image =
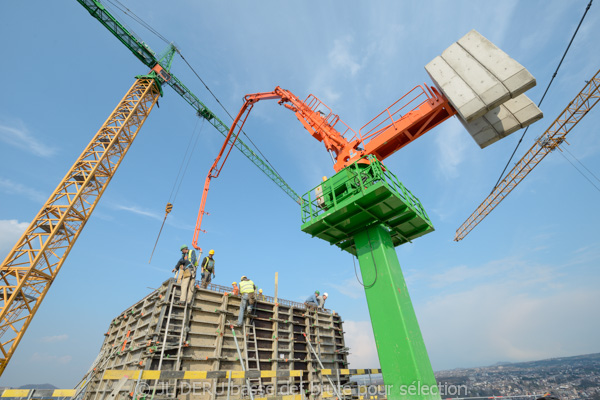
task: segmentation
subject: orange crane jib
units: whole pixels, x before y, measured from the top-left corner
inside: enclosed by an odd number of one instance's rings
[[[424,84],[415,87],[379,114],[360,129],[358,134],[344,122],[326,105],[315,96],[311,94],[303,101],[289,91],[278,87],[271,92],[249,94],[244,97],[244,104],[237,115],[214,162],[209,171],[206,178],[192,244],[198,250],[203,251],[198,245],[198,239],[204,214],[206,199],[212,178],[217,178],[239,135],[254,104],[262,100],[277,99],[279,104],[294,112],[299,121],[314,138],[323,143],[332,158],[336,172],[362,158],[367,163],[365,156],[373,155],[381,161],[457,113],[450,104],[447,98],[435,88]]]

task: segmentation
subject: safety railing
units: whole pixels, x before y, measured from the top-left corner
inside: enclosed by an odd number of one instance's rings
[[[358,136],[354,130],[347,125],[344,121],[340,119],[338,115],[333,113],[331,109],[313,94],[309,94],[304,102],[312,111],[321,113],[325,123],[326,123],[340,133],[342,137],[343,137],[350,142],[356,139]],[[352,136],[349,138],[346,136]]]
[[[389,171],[373,156],[363,157],[369,160],[370,164],[366,165],[359,160],[338,173],[347,173],[347,179],[329,179],[312,189],[303,196],[301,210],[302,223],[315,220],[328,211],[349,198],[361,192],[364,193],[367,188],[377,183],[382,182],[406,204],[424,219],[430,222],[428,215],[420,202],[398,179],[393,173]]]
[[[424,84],[428,91],[421,84],[415,87],[359,129],[359,135],[364,145],[369,141],[392,125],[396,124],[402,117],[413,111],[417,110],[422,104],[430,100],[435,95],[428,86]]]
[[[257,300],[275,304],[287,306],[292,307],[299,309],[307,309],[304,303],[297,302],[285,299],[279,298],[276,299],[272,296],[262,295],[262,299],[257,297]],[[234,289],[230,286],[224,286],[210,283],[207,287],[208,290],[214,291],[220,293],[231,293]],[[331,314],[333,310],[325,309],[321,311],[327,313]],[[200,281],[196,281],[196,285],[199,287]]]

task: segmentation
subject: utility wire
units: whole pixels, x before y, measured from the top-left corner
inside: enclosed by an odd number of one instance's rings
[[[375,259],[372,245],[369,233],[367,229],[367,234],[370,248],[371,250],[371,254],[375,272],[375,276],[373,281],[370,285],[366,285],[362,282],[360,280],[358,276],[356,267],[355,260],[358,257],[353,256],[354,272],[358,283],[366,289],[368,289],[374,286],[377,280],[378,276],[377,265]]]
[[[576,29],[554,73],[544,93],[537,106],[539,108],[545,97],[562,64],[571,46],[586,15],[592,4],[593,0],[590,0]],[[529,125],[523,133],[516,146],[513,152],[496,183],[490,193],[491,195],[503,178],[505,172],[513,158],[517,150],[529,128]]]
[[[131,18],[137,22],[145,28],[167,44],[170,44],[169,40],[162,35],[155,29],[134,13],[128,8],[124,5],[118,0],[105,0],[111,4],[118,9],[123,13]],[[115,1],[118,5],[114,3]]]
[[[565,147],[562,148],[562,149],[568,152],[583,168],[587,170],[589,174],[590,174],[599,182],[600,182],[600,178],[599,178],[589,169],[574,155]]]
[[[560,153],[577,171],[595,188],[600,192],[600,187],[598,186],[587,176],[570,160],[561,152]],[[569,154],[593,176],[600,183],[600,179],[594,174],[577,159],[573,154],[569,152]],[[562,149],[566,150],[566,147]]]
[[[196,124],[187,146],[186,150],[181,162],[178,173],[174,182],[166,207],[166,212],[154,245],[149,261],[150,264],[168,215],[171,211],[173,207],[171,201],[174,203],[188,168],[190,161],[195,150],[202,130],[204,126],[204,118],[202,124],[198,131],[196,131],[198,124],[198,120],[196,120]],[[192,141],[194,141],[193,147],[192,145]],[[185,163],[185,169],[183,167]]]
[[[171,43],[168,40],[149,24],[142,19],[125,6],[118,0],[105,0],[125,14],[137,22],[149,31],[155,35],[167,44]],[[234,119],[227,109],[223,105],[213,92],[185,58],[178,48],[177,50],[178,53],[184,61],[220,106],[231,119],[233,121]],[[246,133],[242,129],[242,133],[278,176],[283,180],[281,175],[259,148]],[[113,1],[119,4],[113,3]]]
[[[202,131],[204,127],[205,120],[203,119],[199,130],[196,132],[198,121],[196,122],[196,126],[194,129],[194,133],[191,137],[188,143],[188,147],[184,156],[181,163],[179,171],[180,173],[185,161],[185,167],[182,174],[178,174],[173,188],[169,200],[170,201],[173,194],[173,189],[175,188],[175,184],[177,184],[177,180],[179,180],[175,193],[173,197],[173,201],[174,203],[180,188],[183,181],[189,165],[198,143]],[[192,139],[195,139],[193,145],[190,150]],[[189,155],[187,154],[189,150]]]
[[[185,58],[181,52],[177,51],[181,57],[191,70],[201,82],[210,93],[216,101],[230,118],[234,121],[233,117],[223,105],[206,84],[199,75]],[[258,147],[246,133],[242,130],[242,134],[246,137],[258,152],[281,179],[283,179],[280,174],[267,158],[260,150]]]

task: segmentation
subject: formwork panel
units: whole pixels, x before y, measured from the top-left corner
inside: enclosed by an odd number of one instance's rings
[[[174,398],[190,400],[206,400],[247,398],[245,380],[238,378],[227,379],[227,371],[242,373],[242,361],[249,374],[254,374],[249,383],[262,394],[269,390],[281,396],[293,385],[320,385],[319,367],[315,357],[308,349],[304,334],[308,335],[326,368],[348,368],[346,356],[335,351],[346,348],[340,331],[342,324],[341,316],[329,312],[307,313],[303,305],[286,300],[269,298],[256,303],[257,316],[253,319],[246,318],[244,329],[236,329],[237,346],[229,323],[236,319],[239,312],[240,297],[232,295],[229,288],[212,285],[207,289],[195,289],[192,305],[179,305],[180,286],[171,278],[158,289],[113,319],[108,327],[94,371],[88,376],[89,382],[83,400],[130,400],[138,382],[132,379],[123,381],[102,379],[105,370],[159,371],[159,379],[140,380],[145,389],[137,394],[139,398],[151,396],[156,384],[155,400]],[[183,385],[204,384],[209,392],[189,393],[183,389]],[[206,379],[184,380],[185,371],[208,374]],[[278,371],[278,376],[261,376],[261,371]],[[303,370],[302,377],[289,376],[291,370]],[[228,386],[233,391],[227,396]]]

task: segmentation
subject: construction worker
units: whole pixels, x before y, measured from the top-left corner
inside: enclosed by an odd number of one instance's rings
[[[205,289],[211,281],[211,274],[213,279],[215,276],[215,261],[213,257],[215,251],[211,249],[208,256],[203,259],[201,266],[201,270],[203,275],[202,278],[201,287]]]
[[[181,279],[181,289],[179,301],[180,305],[186,303],[192,300],[195,287],[195,280],[197,265],[198,265],[194,249],[188,250],[187,245],[181,246],[182,256],[178,262],[173,272],[177,269],[179,269],[179,275],[178,280]]]
[[[233,288],[232,293],[234,295],[239,295],[239,288],[237,284],[237,282],[233,282],[232,284]]]
[[[248,279],[246,276],[242,276],[241,281],[239,286],[242,297],[240,307],[240,312],[238,317],[237,326],[241,326],[243,324],[244,314],[248,303],[248,313],[252,313],[253,306],[255,303],[255,295],[256,287],[253,281]]]
[[[182,254],[176,265],[172,271],[177,279],[177,283],[181,283],[183,277],[183,273],[186,268],[191,264],[198,265],[197,263],[196,254],[194,250],[188,250],[188,246],[185,244],[180,247],[180,249]]]
[[[317,298],[320,294],[320,293],[317,289],[314,294],[309,297],[304,303],[308,311],[313,310],[314,310],[319,306],[319,302]]]
[[[263,290],[261,289],[259,289],[257,297],[257,300],[261,301],[265,301],[265,296],[263,294]]]
[[[317,296],[318,306],[319,309],[324,311],[324,306],[325,302],[328,297],[328,293],[324,292],[322,296]]]

